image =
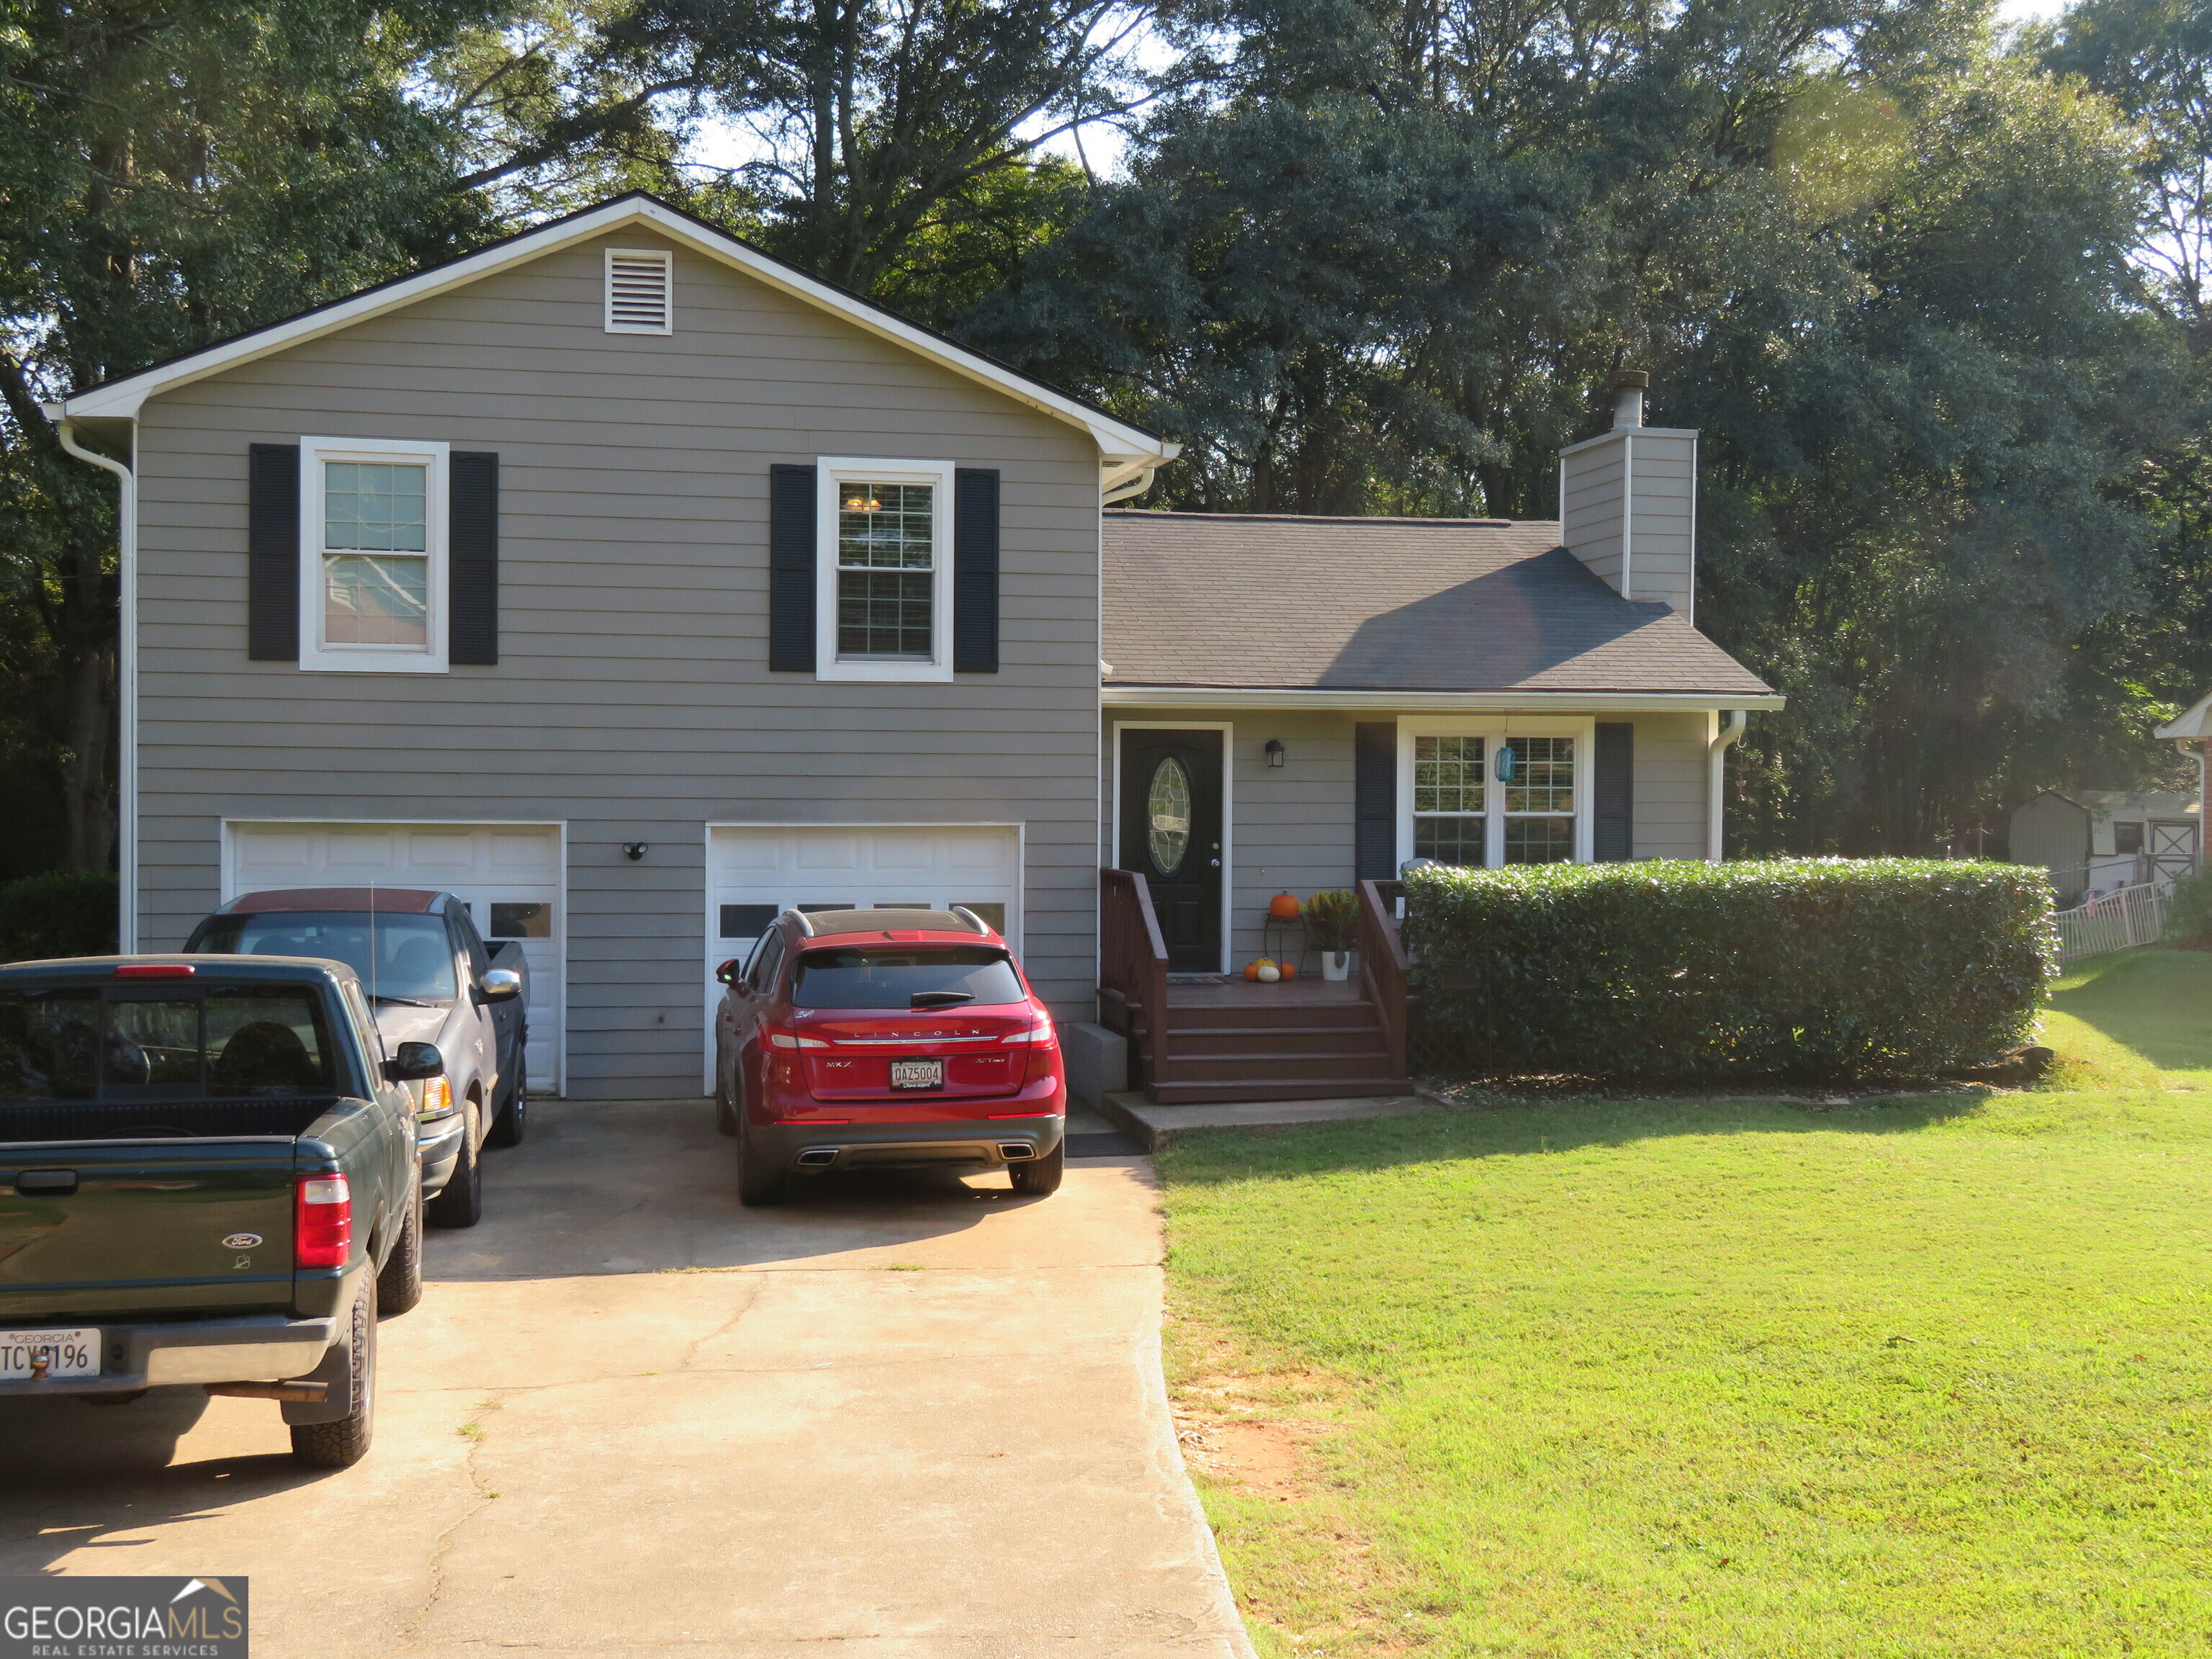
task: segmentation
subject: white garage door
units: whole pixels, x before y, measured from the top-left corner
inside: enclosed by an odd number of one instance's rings
[[[506,939],[519,939],[531,972],[526,1064],[532,1088],[553,1093],[562,1090],[565,932],[561,828],[556,825],[231,823],[226,825],[223,898],[261,890],[307,886],[374,884],[447,890],[468,903],[477,927],[495,947]]]
[[[760,934],[780,911],[869,908],[939,908],[961,903],[997,927],[1019,953],[1021,920],[1021,847],[1019,829],[1011,826],[906,826],[899,827],[717,827],[710,830],[708,862],[707,1086],[711,1090],[713,1009],[721,993],[711,973],[720,961],[749,956]]]

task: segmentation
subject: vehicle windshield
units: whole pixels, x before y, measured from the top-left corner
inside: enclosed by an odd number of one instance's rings
[[[1024,1002],[1026,995],[1005,951],[983,946],[856,946],[806,951],[800,956],[791,1000],[799,1007],[849,1010],[1001,1005]]]
[[[430,915],[357,912],[272,912],[265,914],[217,915],[203,923],[186,949],[197,952],[316,957],[341,961],[354,969],[367,992],[381,1000],[399,999],[434,1004],[451,1002],[458,996],[453,956],[443,918]]]
[[[333,1091],[332,1053],[324,1026],[321,998],[311,989],[286,986],[245,986],[125,994],[77,986],[0,994],[0,1098],[17,1102],[143,1098],[151,1091],[167,1097],[319,1095]]]

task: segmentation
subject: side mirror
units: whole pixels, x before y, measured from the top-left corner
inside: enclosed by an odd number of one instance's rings
[[[445,1071],[445,1064],[440,1051],[434,1044],[420,1042],[404,1042],[398,1045],[396,1055],[385,1062],[384,1070],[387,1080],[396,1082],[419,1080],[439,1076]]]
[[[514,970],[506,969],[490,969],[482,976],[481,986],[483,1000],[489,1004],[513,1000],[521,994],[522,982],[520,975]]]
[[[714,970],[714,979],[725,985],[732,985],[737,982],[742,973],[742,962],[736,957],[722,962]]]

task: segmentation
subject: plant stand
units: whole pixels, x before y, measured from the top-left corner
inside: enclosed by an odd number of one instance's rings
[[[1290,955],[1289,941],[1294,931],[1297,940],[1296,969],[1300,975],[1307,972],[1305,935],[1305,926],[1303,918],[1281,918],[1269,915],[1263,929],[1263,955],[1280,963]]]

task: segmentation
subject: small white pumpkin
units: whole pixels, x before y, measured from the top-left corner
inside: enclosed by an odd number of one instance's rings
[[[1272,983],[1279,981],[1281,977],[1280,969],[1272,962],[1264,962],[1258,967],[1257,978],[1261,982]]]

